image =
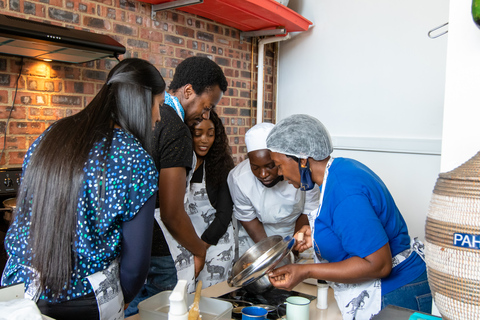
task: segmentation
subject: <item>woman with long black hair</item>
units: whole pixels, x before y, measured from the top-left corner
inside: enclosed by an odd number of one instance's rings
[[[152,127],[160,120],[159,107],[164,101],[165,82],[156,68],[148,62],[140,59],[124,59],[111,70],[103,87],[85,109],[74,115],[61,119],[48,128],[30,147],[24,159],[22,180],[17,200],[17,211],[5,240],[9,258],[2,277],[2,286],[24,282],[26,289],[25,295],[35,301],[42,313],[56,319],[123,319],[123,306],[133,298],[145,280],[149,263],[154,212],[158,179],[158,174],[151,156]]]

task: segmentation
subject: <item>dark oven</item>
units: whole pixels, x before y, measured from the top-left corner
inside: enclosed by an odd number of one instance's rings
[[[0,168],[0,247],[0,272],[3,272],[7,259],[7,255],[4,246],[4,239],[10,223],[13,211],[12,208],[15,207],[17,192],[19,188],[20,179],[22,171],[21,167],[13,167],[9,168]]]

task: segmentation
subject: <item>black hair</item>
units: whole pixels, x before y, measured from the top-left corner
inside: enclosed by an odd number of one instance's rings
[[[228,83],[222,70],[218,64],[206,57],[198,56],[194,56],[188,58],[183,61],[176,67],[173,79],[168,88],[174,92],[178,89],[188,84],[190,84],[197,95],[200,95],[217,84],[224,93],[227,89]]]
[[[288,157],[292,159],[298,163],[299,163],[300,159],[298,157],[291,155],[286,155],[286,157]]]
[[[32,267],[38,272],[41,290],[48,288],[53,295],[60,294],[69,288],[72,271],[77,261],[72,249],[76,240],[77,208],[84,177],[84,166],[95,143],[106,139],[104,154],[106,159],[114,134],[114,126],[118,125],[136,137],[147,151],[151,149],[152,125],[152,105],[154,96],[165,91],[165,82],[157,69],[145,60],[133,58],[121,61],[110,71],[105,84],[91,102],[79,113],[62,119],[53,124],[44,135],[35,149],[24,171],[17,202],[17,214],[25,216],[31,215],[30,237],[32,254],[31,259]]]
[[[205,166],[206,182],[209,186],[216,187],[223,183],[227,178],[229,172],[234,166],[231,149],[228,142],[228,138],[226,134],[225,129],[221,120],[213,109],[210,113],[210,118],[215,128],[215,138],[213,143],[205,158]],[[191,127],[192,135],[195,127]]]

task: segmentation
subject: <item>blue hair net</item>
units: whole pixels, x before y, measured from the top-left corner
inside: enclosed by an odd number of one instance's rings
[[[329,156],[333,151],[333,147],[330,135],[325,126],[317,119],[311,116],[303,114],[297,114],[288,117],[276,124],[267,137],[267,148],[272,151],[305,159],[310,157],[316,160],[323,160]]]

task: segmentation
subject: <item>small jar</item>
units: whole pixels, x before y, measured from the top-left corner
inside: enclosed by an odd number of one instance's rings
[[[328,291],[329,285],[323,280],[317,280],[317,300],[316,307],[319,309],[327,309],[328,307]]]

